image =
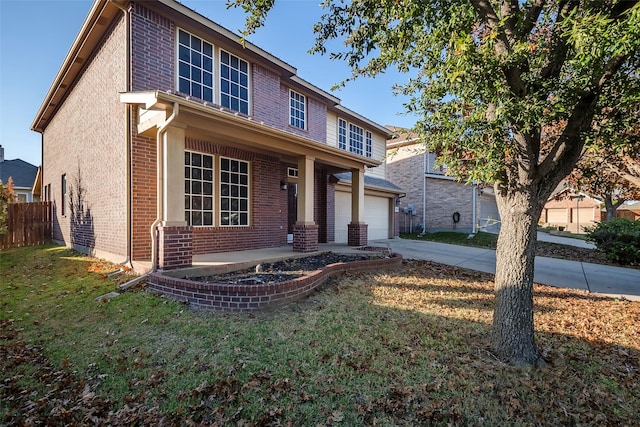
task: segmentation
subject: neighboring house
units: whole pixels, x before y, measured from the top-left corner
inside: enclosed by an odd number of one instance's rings
[[[577,192],[569,187],[564,187],[562,183],[557,192],[554,192],[543,208],[539,222],[544,226],[550,226],[575,233],[585,233],[584,228],[592,226],[603,220],[602,202],[582,192]]]
[[[616,213],[616,218],[626,218],[632,220],[640,220],[640,201],[633,200],[635,201],[625,201],[622,205],[617,208]]]
[[[31,164],[20,159],[9,160],[5,160],[4,155],[4,149],[0,144],[0,181],[6,184],[9,178],[12,178],[13,185],[17,198],[17,202],[30,202],[39,201],[40,197],[39,191],[36,184],[39,168]]]
[[[426,147],[418,136],[400,128],[387,126],[396,136],[387,142],[387,153],[386,166],[387,178],[406,192],[406,196],[400,199],[399,214],[399,226],[401,232],[421,232],[426,223],[426,231],[457,231],[469,233],[480,231],[498,232],[500,227],[499,214],[492,189],[476,185],[466,185],[446,175],[446,167],[437,164],[435,153],[426,153]]]
[[[393,214],[398,192],[369,183],[370,178],[385,179],[385,141],[392,136],[389,130],[342,106],[339,99],[296,76],[295,68],[249,42],[242,46],[238,36],[174,0],[121,1],[96,0],[60,69],[33,122],[32,129],[43,134],[43,190],[54,203],[54,239],[107,259],[129,263],[142,270],[156,267],[163,269],[187,267],[204,254],[282,246],[291,240],[294,252],[316,251],[320,242],[343,241],[355,246],[366,245],[370,237],[394,237]],[[367,225],[372,210],[379,211],[375,230]],[[336,175],[347,172],[353,177],[346,186]],[[349,218],[343,219],[343,211],[348,208]]]

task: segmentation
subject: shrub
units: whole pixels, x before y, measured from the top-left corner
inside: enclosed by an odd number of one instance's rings
[[[601,223],[594,227],[587,230],[587,240],[595,243],[598,250],[604,253],[608,259],[621,264],[640,264],[640,221],[635,221],[624,218],[617,218],[610,221]]]

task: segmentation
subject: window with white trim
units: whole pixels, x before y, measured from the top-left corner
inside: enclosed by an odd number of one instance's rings
[[[61,177],[61,215],[64,216],[66,215],[67,192],[67,178],[65,173]]]
[[[290,125],[302,129],[306,129],[306,121],[305,117],[306,105],[306,97],[303,95],[292,90],[290,90]]]
[[[189,226],[214,226],[213,181],[213,156],[194,152],[185,151],[185,220]]]
[[[366,136],[365,141],[365,153],[366,157],[372,157],[372,133],[368,131],[366,131],[365,136]]]
[[[220,50],[220,105],[226,107],[244,114],[249,114],[249,66],[247,62],[228,52]]]
[[[342,119],[338,119],[338,147],[341,149],[346,150],[347,148],[347,123],[346,121]]]
[[[221,157],[220,162],[220,226],[249,226],[249,163],[244,161]]]
[[[213,45],[181,29],[178,29],[178,91],[206,101],[214,102],[213,58]]]
[[[349,151],[357,154],[362,155],[363,153],[363,139],[364,132],[362,128],[351,123],[349,123]]]

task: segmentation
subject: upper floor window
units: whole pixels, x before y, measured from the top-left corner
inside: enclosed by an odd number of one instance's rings
[[[227,158],[220,158],[220,226],[249,226],[249,163],[244,161]]]
[[[338,147],[341,149],[346,150],[347,148],[347,124],[346,120],[338,119]]]
[[[191,96],[202,99],[206,101],[214,102],[213,57],[213,46],[209,43],[179,28],[178,33],[178,90]]]
[[[372,157],[372,133],[368,131],[366,131],[365,148],[365,153],[366,157]]]
[[[290,92],[290,125],[302,129],[306,129],[305,119],[306,101],[306,97],[292,90]]]
[[[248,62],[245,61],[225,51],[220,51],[220,104],[223,106],[244,114],[249,114],[249,85]]]
[[[350,123],[349,126],[349,151],[357,154],[362,155],[363,153],[364,132],[362,128]]]

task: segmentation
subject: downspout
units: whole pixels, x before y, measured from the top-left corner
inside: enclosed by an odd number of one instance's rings
[[[151,240],[152,245],[151,250],[152,263],[151,272],[157,271],[157,265],[158,237],[156,231],[156,227],[163,221],[164,211],[164,195],[163,191],[164,167],[164,146],[162,136],[166,130],[166,129],[179,114],[179,104],[174,102],[171,116],[157,129],[157,146],[156,150],[157,154],[157,212],[155,221],[152,224],[150,228]]]
[[[477,224],[476,226],[477,218],[477,182],[473,181],[472,192],[472,230],[471,234],[475,235],[477,232]]]
[[[133,270],[132,259],[132,253],[133,237],[132,233],[133,223],[132,212],[133,212],[132,167],[132,139],[131,135],[132,131],[132,108],[130,104],[125,104],[126,114],[126,134],[125,141],[126,147],[125,152],[126,174],[126,246],[126,259],[119,264],[126,265]],[[126,28],[125,42],[126,58],[126,91],[132,91],[131,52],[131,19],[129,9],[117,2],[112,0],[112,3],[122,11],[124,15]]]

